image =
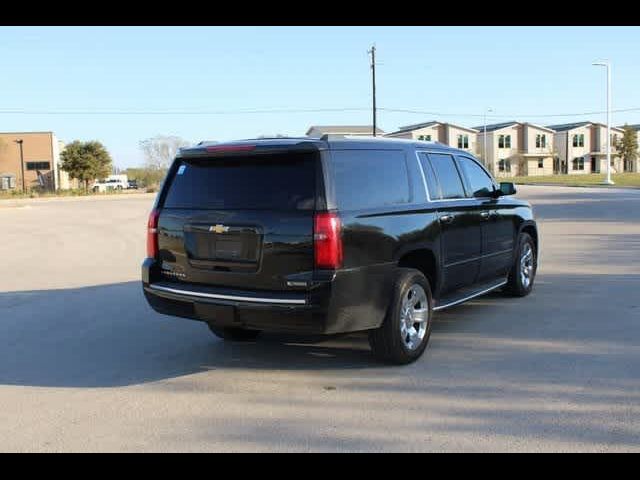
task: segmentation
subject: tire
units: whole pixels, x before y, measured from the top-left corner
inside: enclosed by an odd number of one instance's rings
[[[224,340],[239,341],[249,341],[254,340],[262,333],[258,330],[245,329],[237,327],[218,327],[208,324],[209,329],[218,337]]]
[[[518,238],[515,258],[509,274],[507,284],[504,289],[506,293],[512,296],[523,297],[527,295],[532,291],[537,271],[537,252],[535,247],[535,243],[530,235],[526,233],[521,233]]]
[[[428,344],[432,328],[433,305],[430,285],[426,277],[416,269],[401,268],[398,272],[393,289],[393,297],[382,325],[377,329],[369,331],[369,342],[374,356],[386,362],[399,365],[412,363],[422,355]],[[411,317],[407,318],[402,310],[407,307],[412,308]],[[420,318],[424,321],[411,323],[411,327],[407,331],[407,323]],[[415,312],[420,312],[417,316]]]

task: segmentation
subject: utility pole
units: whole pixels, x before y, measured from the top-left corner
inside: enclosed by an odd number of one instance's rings
[[[26,193],[25,174],[24,166],[23,145],[23,141],[22,139],[15,140],[15,142],[19,145],[20,151],[21,164],[22,180],[22,189],[23,193]]]
[[[368,52],[371,56],[372,83],[372,92],[373,100],[372,104],[373,126],[373,136],[376,137],[377,124],[376,115],[377,117],[376,106],[376,89],[375,66],[375,52],[376,48],[374,44]]]

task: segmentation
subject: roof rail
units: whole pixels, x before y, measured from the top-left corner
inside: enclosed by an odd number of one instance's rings
[[[339,139],[346,138],[345,135],[341,134],[330,134],[326,133],[328,134],[323,134],[320,138],[320,140],[324,141],[328,141],[332,139]]]
[[[196,145],[203,146],[212,145],[220,143],[217,141],[201,141]]]

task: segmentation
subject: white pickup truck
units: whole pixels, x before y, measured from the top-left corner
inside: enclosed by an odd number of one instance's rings
[[[113,178],[95,182],[92,184],[91,189],[94,192],[105,192],[111,190],[123,190],[127,189],[129,185],[127,181],[122,179],[113,179]]]

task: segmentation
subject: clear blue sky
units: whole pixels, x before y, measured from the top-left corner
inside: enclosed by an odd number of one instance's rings
[[[525,120],[546,124],[588,119],[604,121],[606,116],[545,118],[538,115],[605,110],[605,70],[590,65],[596,59],[607,58],[613,62],[613,108],[640,108],[640,27],[178,27],[1,27],[0,32],[0,131],[53,130],[63,141],[98,139],[106,145],[119,167],[142,164],[138,141],[157,134],[178,135],[190,141],[235,139],[267,134],[303,135],[310,124],[370,124],[370,111],[205,115],[19,115],[5,110],[51,111],[70,110],[170,111],[175,110],[233,111],[259,109],[369,108],[371,103],[370,71],[367,50],[374,41],[378,52],[378,107],[450,113],[455,116],[379,112],[379,126],[389,131],[406,124],[438,119],[474,126],[483,123],[477,116],[489,105],[499,117],[490,121]],[[640,123],[640,111],[614,114],[614,123]]]

